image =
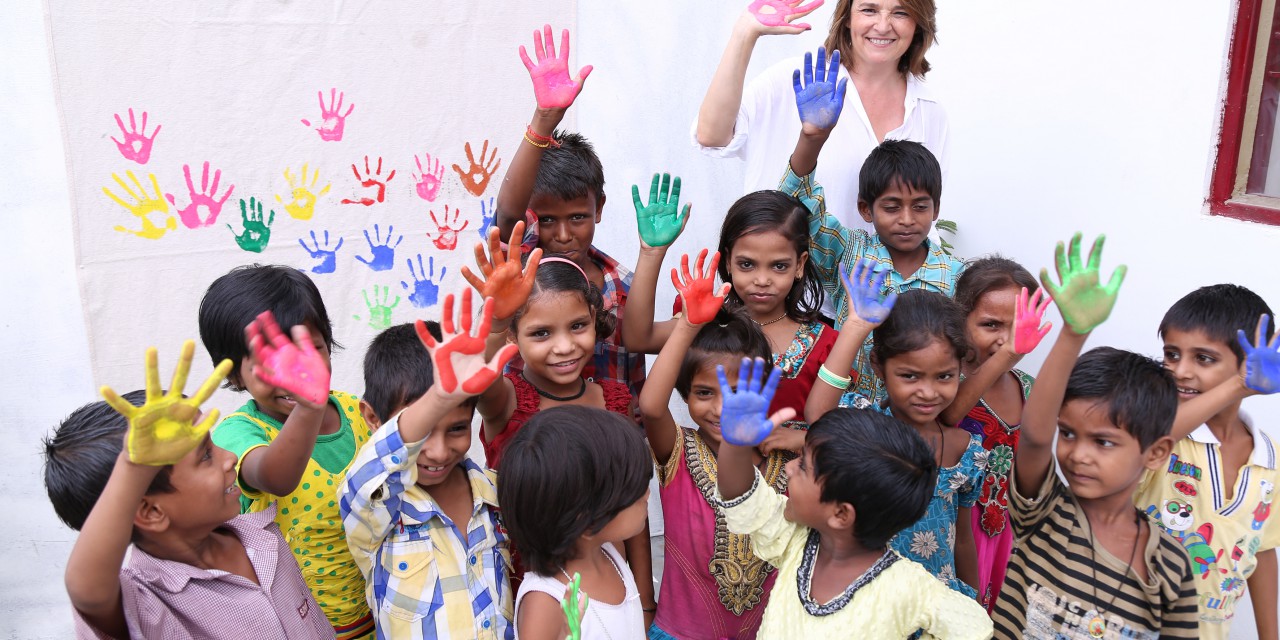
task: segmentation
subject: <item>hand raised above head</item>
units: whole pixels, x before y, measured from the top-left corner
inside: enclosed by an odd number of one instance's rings
[[[577,78],[570,77],[568,69],[569,51],[569,30],[562,30],[559,56],[555,49],[551,25],[544,25],[543,30],[534,32],[534,50],[537,61],[531,60],[524,46],[519,47],[520,56],[533,82],[536,99],[539,109],[567,109],[576,99],[593,68],[590,64],[581,68]]]
[[[1067,327],[1077,334],[1087,334],[1107,319],[1116,302],[1118,292],[1128,268],[1121,264],[1113,273],[1108,283],[1104,286],[1100,281],[1100,264],[1106,235],[1099,235],[1092,247],[1087,264],[1083,262],[1081,252],[1081,233],[1076,233],[1071,240],[1069,249],[1064,249],[1063,243],[1059,242],[1056,247],[1056,265],[1061,284],[1055,283],[1049,276],[1047,269],[1042,269],[1040,279],[1056,304]]]
[[[672,282],[682,299],[685,318],[692,325],[700,325],[712,321],[723,304],[731,285],[724,282],[717,293],[715,287],[716,268],[720,257],[719,252],[714,253],[709,264],[705,264],[708,251],[704,249],[699,252],[693,273],[689,268],[689,257],[686,253],[681,259],[681,273],[674,268],[671,272]]]
[[[489,230],[487,255],[484,243],[477,243],[474,249],[476,264],[480,271],[479,277],[464,265],[461,269],[462,275],[483,297],[493,299],[493,317],[503,320],[510,318],[525,304],[532,290],[543,251],[537,247],[530,253],[527,264],[522,270],[520,256],[520,248],[525,226],[524,220],[514,225],[505,253],[502,249],[497,226]]]
[[[679,207],[679,199],[681,188],[681,179],[677,176],[673,181],[669,174],[655,174],[652,179],[648,204],[641,202],[638,185],[632,187],[633,201],[636,212],[638,229],[642,244],[648,247],[665,247],[673,243],[683,230],[689,216],[692,204],[686,204],[682,212]]]

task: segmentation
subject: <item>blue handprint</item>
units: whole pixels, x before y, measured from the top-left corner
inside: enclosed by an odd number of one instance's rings
[[[422,254],[417,254],[417,261],[418,265],[416,271],[412,259],[406,260],[413,283],[412,290],[407,282],[401,281],[402,287],[406,290],[411,290],[409,300],[415,308],[424,308],[435,305],[438,299],[439,286],[448,268],[443,266],[438,278],[434,275],[434,258],[429,258],[427,269],[423,268]]]
[[[1275,332],[1269,344],[1266,340],[1270,322],[1270,316],[1264,313],[1260,318],[1255,335],[1256,344],[1251,344],[1243,330],[1238,330],[1238,341],[1245,355],[1245,383],[1248,388],[1261,394],[1272,394],[1280,390],[1280,331]]]
[[[495,223],[496,213],[495,198],[490,197],[487,208],[483,200],[480,203],[482,218],[481,223],[477,231],[483,240],[488,238],[489,229],[493,227]]]
[[[384,271],[393,269],[395,249],[404,239],[403,235],[396,239],[394,245],[391,244],[394,230],[394,226],[389,226],[385,241],[381,238],[379,226],[374,224],[375,233],[372,240],[366,228],[364,234],[372,255],[369,259],[357,255],[356,259],[362,262],[375,271]]]
[[[731,444],[741,446],[755,446],[761,443],[773,430],[773,423],[769,420],[767,412],[779,383],[781,371],[779,367],[773,367],[766,382],[764,376],[764,360],[760,358],[753,360],[744,357],[739,368],[739,378],[736,390],[730,389],[723,366],[717,364],[717,373],[721,389],[722,403],[720,426],[722,439]]]
[[[323,244],[317,238],[316,232],[312,230],[310,235],[314,248],[308,246],[304,239],[298,239],[299,243],[308,253],[311,257],[317,260],[316,264],[311,269],[312,273],[322,274],[333,273],[336,269],[336,253],[342,245],[344,241],[340,236],[336,245],[330,248],[330,239],[328,230],[323,231]]]
[[[840,54],[838,50],[832,52],[828,69],[825,48],[819,47],[816,68],[810,52],[805,53],[802,85],[802,71],[797,69],[793,74],[793,87],[796,97],[796,102],[801,122],[821,130],[831,129],[838,121],[844,101],[847,83],[847,79],[837,80],[840,67]]]

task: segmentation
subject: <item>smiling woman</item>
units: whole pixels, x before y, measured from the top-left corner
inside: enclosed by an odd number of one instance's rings
[[[852,228],[872,229],[857,215],[858,175],[867,154],[884,139],[914,140],[925,145],[941,162],[945,180],[947,165],[948,122],[944,109],[927,91],[922,79],[930,68],[925,56],[935,40],[935,0],[838,0],[825,45],[828,51],[839,50],[845,73],[851,80],[845,99],[848,110],[858,115],[834,130],[820,157],[817,180],[824,186],[828,208]],[[814,10],[821,2],[800,5],[799,0],[758,0],[739,16],[693,127],[693,144],[712,157],[737,157],[747,161],[744,191],[776,187],[800,128],[792,88],[792,73],[802,65],[798,58],[785,60],[767,69],[744,88],[746,71],[756,40],[763,35],[804,33],[810,25],[794,22]]]

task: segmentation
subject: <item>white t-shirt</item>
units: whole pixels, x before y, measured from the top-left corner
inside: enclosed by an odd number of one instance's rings
[[[633,575],[626,563],[611,543],[605,543],[602,548],[621,574],[625,587],[625,598],[621,604],[608,604],[591,599],[582,620],[581,631],[581,640],[643,640],[647,638],[643,609]],[[525,575],[516,598],[516,638],[519,639],[518,622],[520,607],[524,597],[530,592],[543,592],[553,597],[562,604],[566,586],[556,577],[540,575],[529,571]]]
[[[726,147],[706,147],[698,144],[696,119],[692,131],[693,145],[711,157],[741,157],[746,163],[744,194],[761,189],[776,189],[801,131],[793,87],[792,73],[803,66],[803,57],[797,57],[773,65],[749,83],[745,88],[732,139]],[[858,177],[863,162],[878,142],[854,84],[849,81],[841,118],[820,154],[816,177],[825,190],[827,209],[849,227],[874,232],[870,224],[862,220],[857,210]],[[945,110],[929,93],[924,83],[909,73],[905,103],[905,114],[903,124],[885,135],[887,139],[905,139],[923,143],[938,159],[943,172],[944,194],[948,167],[947,144],[949,127]],[[847,78],[847,71],[842,68],[839,77]]]

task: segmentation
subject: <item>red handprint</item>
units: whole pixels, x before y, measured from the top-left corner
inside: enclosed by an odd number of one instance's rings
[[[293,342],[283,334],[272,313],[269,309],[260,315],[244,329],[254,363],[252,373],[265,383],[294,394],[294,400],[299,404],[315,408],[323,407],[330,391],[330,371],[324,359],[315,348],[309,329],[304,325],[295,325],[291,330]]]
[[[139,164],[144,164],[148,162],[154,141],[162,126],[157,125],[149,138],[145,132],[148,114],[142,111],[141,129],[137,126],[133,109],[129,108],[128,112],[130,124],[127,131],[119,114],[114,115],[123,137],[123,141],[110,137],[116,144],[122,156]]]
[[[209,173],[209,161],[204,161],[203,166],[201,189],[197,192],[192,181],[189,165],[183,165],[183,171],[189,191],[190,204],[186,207],[178,210],[178,215],[185,227],[193,229],[208,226],[215,223],[223,205],[232,194],[235,185],[230,185],[220,199],[215,199],[221,176],[221,170],[215,170],[211,185]],[[166,193],[165,197],[175,208],[177,207],[174,195]],[[204,207],[208,214],[202,216],[199,207]]]
[[[518,221],[513,228],[505,257],[499,239],[499,230],[495,227],[490,229],[488,239],[489,255],[485,254],[484,243],[476,243],[474,250],[477,265],[483,277],[478,277],[464,265],[461,269],[462,276],[486,298],[493,300],[494,315],[500,319],[510,318],[527,300],[533,287],[543,250],[536,248],[530,253],[526,266],[522,273],[520,257],[520,240],[523,236],[525,221]]]
[[[690,273],[688,253],[682,256],[680,275],[674,267],[670,272],[673,284],[681,296],[685,316],[692,325],[704,324],[714,319],[723,304],[731,285],[724,282],[717,295],[715,291],[715,275],[720,256],[719,252],[713,254],[709,265],[704,266],[708,252],[705,248],[698,255],[694,271]]]
[[[385,201],[386,184],[394,178],[395,170],[391,170],[384,180],[381,175],[382,169],[382,158],[378,156],[376,170],[371,171],[368,156],[364,156],[365,174],[362,176],[355,163],[351,165],[354,174],[362,187],[376,187],[376,194],[374,198],[362,197],[355,199],[344,198],[340,203],[347,204],[357,204],[368,206]]]
[[[428,168],[424,169],[422,161],[415,154],[415,162],[418,168],[418,172],[413,174],[416,191],[419,197],[429,202],[433,202],[438,194],[444,174],[444,169],[437,158],[433,160],[432,155],[424,153]]]
[[[463,291],[460,311],[458,315],[460,330],[455,326],[454,317],[455,295],[449,294],[445,298],[442,322],[442,341],[438,342],[432,337],[423,321],[419,319],[415,324],[417,334],[430,354],[435,370],[439,389],[449,396],[467,396],[476,395],[484,391],[497,380],[505,366],[517,354],[518,348],[515,344],[505,345],[487,364],[484,358],[486,337],[488,336],[493,316],[493,299],[486,299],[483,305],[479,324],[472,328],[472,291],[468,289]]]
[[[470,167],[465,171],[457,164],[452,165],[453,170],[457,172],[466,190],[476,196],[482,196],[491,178],[501,164],[501,159],[496,158],[497,151],[496,146],[486,161],[485,157],[488,152],[489,141],[485,139],[479,159],[480,163],[476,160],[469,142],[465,144],[465,150]]]
[[[445,204],[444,221],[443,226],[436,218],[434,211],[430,211],[430,216],[437,229],[433,242],[436,247],[443,250],[452,250],[456,248],[458,237],[458,233],[467,227],[470,221],[464,221],[460,227],[456,226],[461,214],[460,209],[455,209],[452,222],[449,218],[449,206]],[[428,238],[434,234],[427,232]]]
[[[316,130],[323,141],[338,141],[342,140],[345,124],[345,120],[351,113],[354,108],[354,104],[349,105],[345,113],[338,114],[342,107],[345,93],[338,93],[335,88],[331,88],[330,105],[326,107],[323,98],[322,90],[317,92],[322,118]],[[310,126],[311,122],[307,118],[300,121],[306,126]]]
[[[555,48],[551,25],[544,25],[542,32],[534,31],[534,49],[537,60],[536,64],[530,59],[524,45],[519,46],[520,56],[529,73],[534,85],[536,101],[540,109],[565,109],[573,103],[593,68],[589,65],[582,67],[577,80],[570,77],[568,71],[569,47],[569,30],[562,30],[560,52],[558,57]]]

